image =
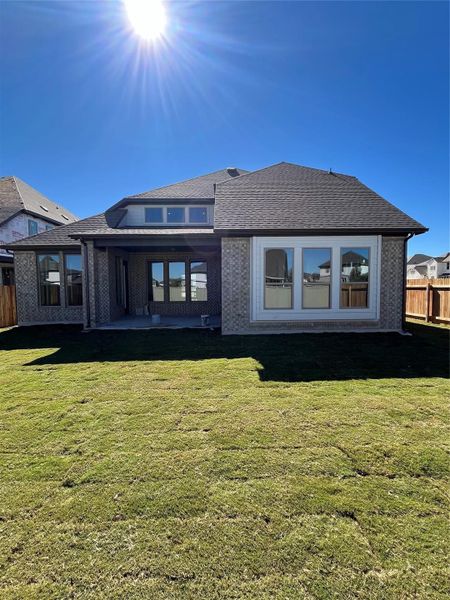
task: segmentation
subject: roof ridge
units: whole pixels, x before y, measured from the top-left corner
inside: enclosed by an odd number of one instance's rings
[[[226,167],[212,172],[182,180],[177,181],[169,184],[146,190],[138,194],[134,194],[125,196],[125,198],[134,198],[139,197],[146,193],[153,192],[184,183],[190,182],[200,178],[209,176],[214,175],[223,171],[226,171]]]
[[[25,206],[25,205],[21,191],[19,186],[17,182],[17,179],[21,179],[13,175],[12,178],[18,194],[22,205]]]
[[[243,174],[236,178],[231,179],[222,181],[216,183],[216,185],[229,183],[233,181],[239,180],[247,176],[259,173],[268,169],[282,165],[288,165],[293,166],[299,168],[315,171],[326,174],[330,174],[336,176],[344,181],[348,180],[343,178],[348,178],[357,179],[355,176],[337,172],[325,170],[298,164],[286,161],[280,161],[280,162],[269,165]]]

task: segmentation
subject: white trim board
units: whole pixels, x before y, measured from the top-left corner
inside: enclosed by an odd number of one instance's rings
[[[381,253],[381,236],[310,236],[306,237],[296,236],[253,237],[251,247],[251,322],[266,321],[276,322],[286,321],[373,320],[379,319],[380,313],[380,275]],[[264,250],[268,248],[290,248],[294,249],[293,309],[264,309]],[[302,248],[330,248],[332,253],[331,286],[331,307],[324,309],[302,309]],[[347,309],[340,308],[340,251],[341,247],[369,248],[369,308]]]

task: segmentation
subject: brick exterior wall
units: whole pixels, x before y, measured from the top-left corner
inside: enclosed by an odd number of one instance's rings
[[[125,311],[123,307],[117,305],[116,298],[116,276],[115,261],[117,256],[127,260],[129,254],[121,250],[112,248],[102,249],[95,248],[92,241],[86,242],[87,262],[88,267],[84,274],[84,286],[89,288],[89,313],[85,309],[84,318],[85,327],[89,323],[91,327],[95,327],[101,324],[109,322],[120,317]]]
[[[46,324],[51,323],[83,323],[83,306],[66,306],[65,280],[63,270],[63,253],[52,250],[51,253],[60,255],[60,273],[61,283],[60,294],[61,302],[60,306],[40,306],[37,263],[36,254],[34,251],[16,251],[14,256],[15,264],[16,290],[18,325]]]
[[[222,334],[245,334],[320,331],[345,331],[361,329],[386,330],[402,330],[403,291],[404,239],[399,237],[387,237],[383,236],[381,254],[380,301],[380,320],[347,320],[311,321],[251,322],[251,238],[222,238]]]

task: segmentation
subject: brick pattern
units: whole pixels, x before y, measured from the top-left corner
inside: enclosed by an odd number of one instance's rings
[[[60,256],[61,296],[61,306],[40,306],[39,295],[38,277],[36,255],[35,251],[15,251],[15,275],[17,304],[18,324],[23,325],[57,323],[83,323],[83,307],[79,306],[65,306],[66,301],[65,284],[63,269],[63,253],[59,252]]]
[[[129,253],[130,308],[130,312],[134,314],[148,304],[150,312],[163,315],[198,315],[202,314],[219,315],[221,308],[221,298],[220,289],[221,285],[220,268],[220,252],[216,250],[200,252],[183,253],[177,252],[167,252],[162,254],[152,253]],[[148,302],[148,264],[149,260],[158,261],[171,260],[184,262],[190,260],[206,260],[208,265],[208,300],[204,302],[155,302]],[[189,297],[189,283],[187,279],[187,296]]]
[[[380,320],[383,328],[388,329],[400,330],[402,326],[403,315],[404,269],[406,258],[404,254],[404,238],[390,237],[384,236],[382,241],[381,260],[381,275]]]
[[[250,296],[251,290],[250,281],[251,273],[250,238],[229,237],[222,239],[222,334],[239,334],[318,331],[345,331],[363,329],[372,330],[401,330],[402,325],[404,244],[403,237],[382,237],[381,261],[380,320],[354,321],[286,321],[274,323],[266,322],[250,323]]]
[[[226,334],[242,332],[248,332],[250,319],[250,238],[236,238],[222,238],[222,333]]]

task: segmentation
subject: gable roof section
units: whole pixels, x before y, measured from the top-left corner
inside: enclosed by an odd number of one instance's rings
[[[417,265],[426,261],[432,258],[431,256],[423,254],[415,254],[408,260],[407,264],[410,265]]]
[[[249,172],[235,167],[224,169],[163,187],[158,188],[145,192],[127,197],[127,199],[201,199],[214,199],[214,186],[219,182],[233,180],[241,175]]]
[[[49,221],[60,224],[67,224],[75,221],[78,219],[74,214],[52,201],[35,189],[17,177],[13,176],[0,177],[0,224],[8,220],[20,212],[25,211]]]
[[[424,226],[401,211],[363,184],[355,177],[287,163],[280,163],[216,185],[215,216],[215,230],[219,232],[255,232],[281,234],[286,231],[299,233],[356,231],[361,232],[410,232],[421,233],[427,230]]]

